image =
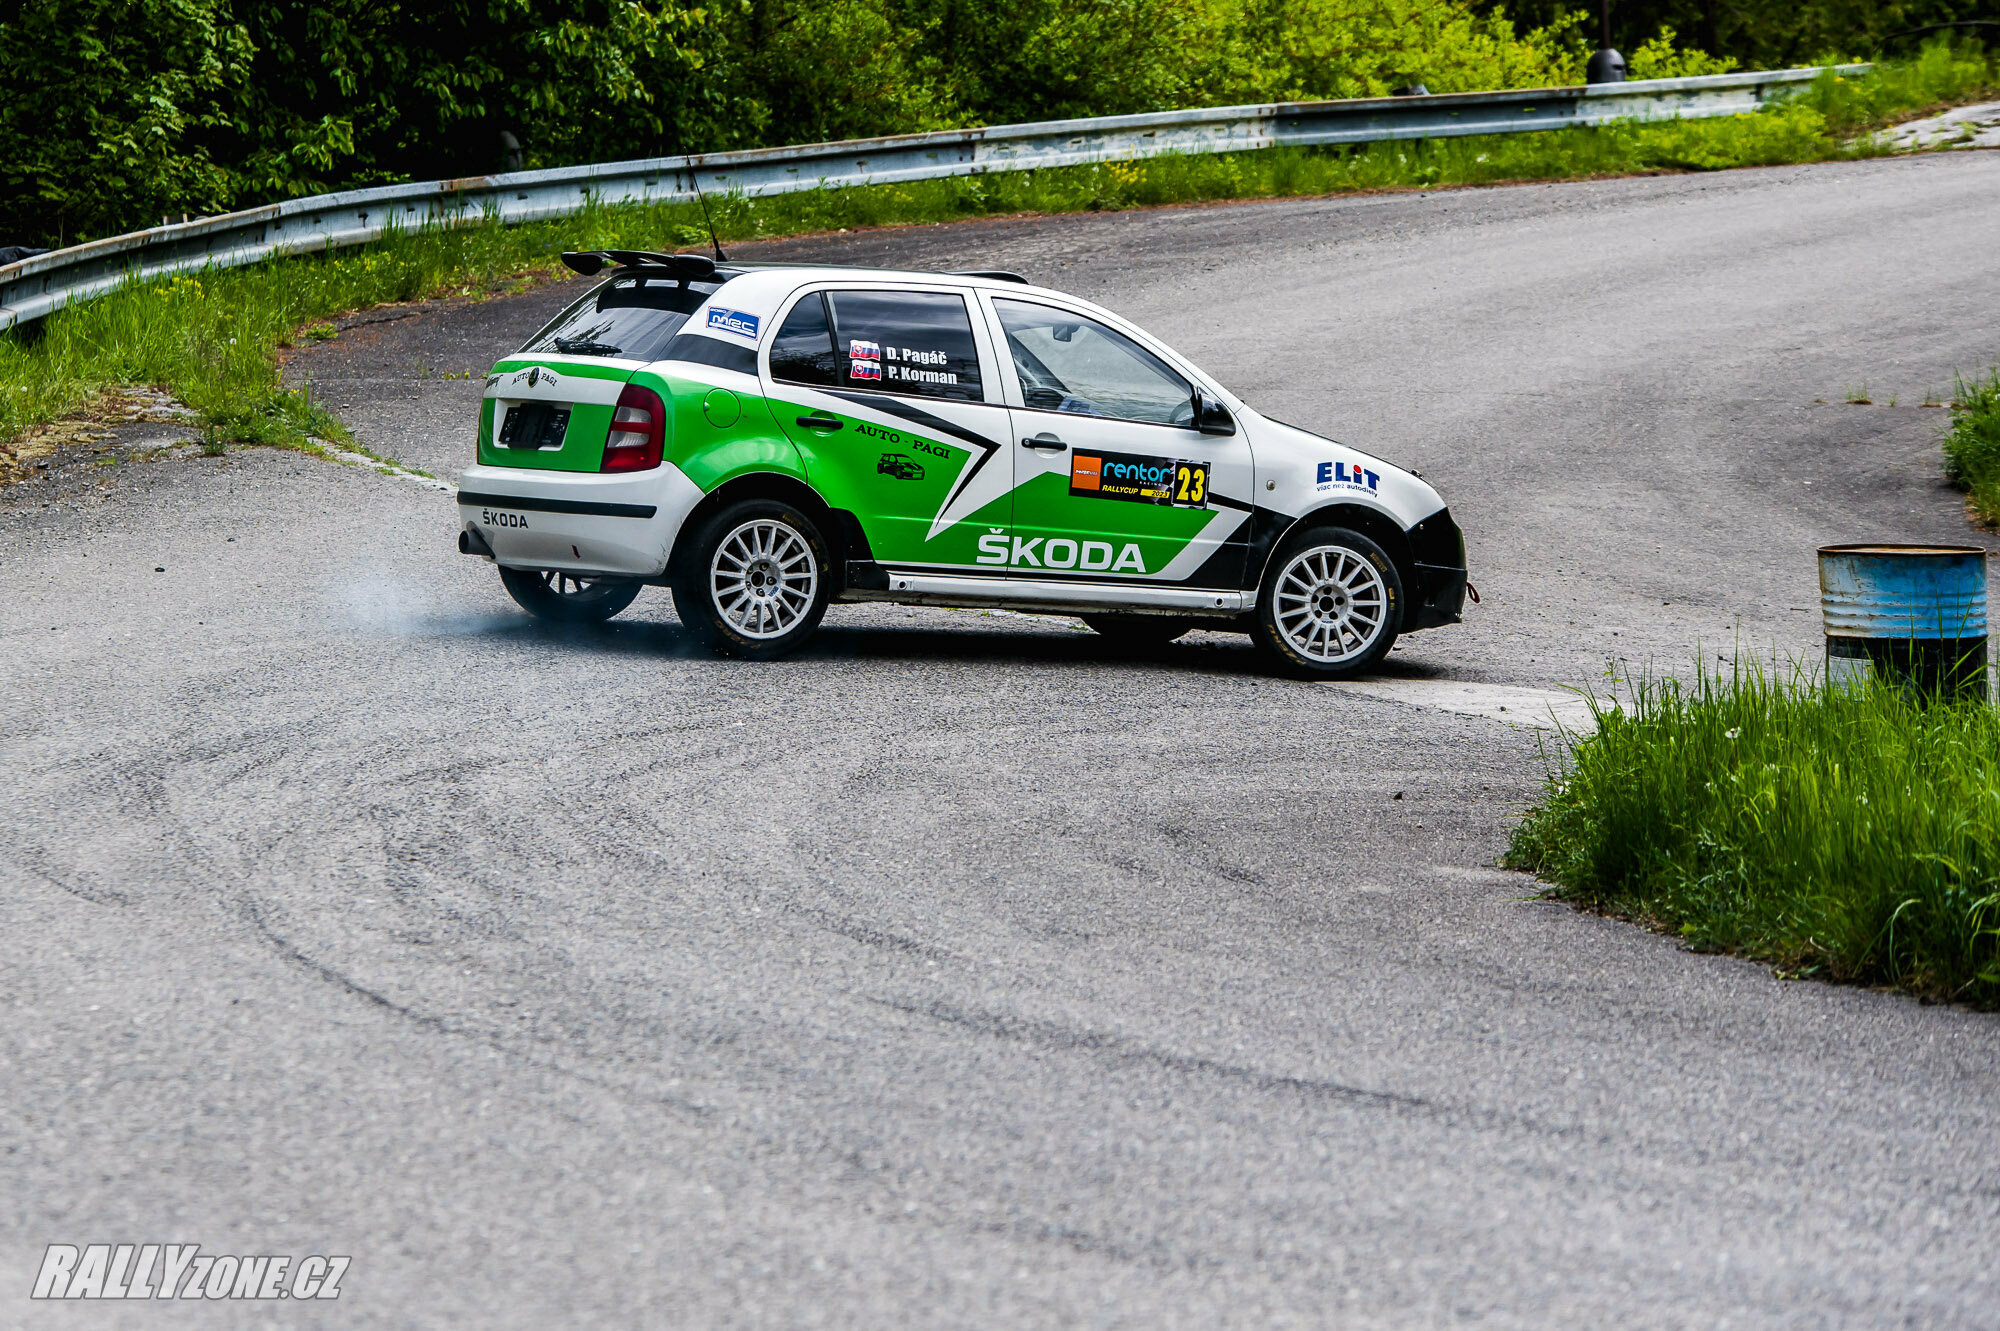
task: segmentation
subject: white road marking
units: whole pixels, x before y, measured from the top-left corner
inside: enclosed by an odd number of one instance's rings
[[[329,457],[341,462],[367,467],[382,474],[410,481],[428,489],[456,494],[457,487],[448,482],[433,477],[421,475],[381,459],[342,449],[323,440],[316,439],[312,442]]]
[[[1587,698],[1576,692],[1442,679],[1369,679],[1325,684],[1327,688],[1345,693],[1546,730],[1564,729],[1580,735],[1591,733],[1595,725]]]

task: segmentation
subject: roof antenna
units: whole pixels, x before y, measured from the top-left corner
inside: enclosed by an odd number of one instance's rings
[[[676,117],[673,123],[675,139],[692,183],[711,241],[717,263],[727,262],[727,258],[720,244],[705,197],[700,185],[698,174],[694,168],[691,155],[687,152],[679,121]]]

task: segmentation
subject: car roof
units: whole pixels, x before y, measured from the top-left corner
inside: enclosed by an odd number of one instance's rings
[[[940,271],[879,266],[741,262],[727,261],[717,265],[716,276],[729,278],[729,285],[748,284],[756,287],[793,289],[812,283],[826,281],[881,281],[974,288],[1010,292],[1034,291],[1067,299],[1075,299],[1064,293],[1036,286],[1018,275],[991,270],[969,271]]]

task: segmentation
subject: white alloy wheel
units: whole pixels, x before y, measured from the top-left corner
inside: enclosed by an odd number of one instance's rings
[[[762,516],[739,524],[720,541],[710,562],[709,591],[716,613],[738,634],[757,641],[778,638],[798,627],[815,607],[819,584],[818,563],[805,537],[787,523]]]
[[[1293,556],[1279,574],[1274,593],[1273,619],[1290,648],[1315,665],[1333,666],[1361,657],[1377,644],[1388,624],[1391,600],[1386,582],[1374,564],[1359,552],[1336,545],[1310,547]]]

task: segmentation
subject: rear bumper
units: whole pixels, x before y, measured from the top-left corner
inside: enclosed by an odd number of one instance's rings
[[[637,475],[533,471],[521,468],[474,466],[462,473],[458,501],[462,529],[479,534],[499,565],[513,568],[562,570],[652,578],[662,575],[684,519],[703,496],[698,487],[670,463]]]

